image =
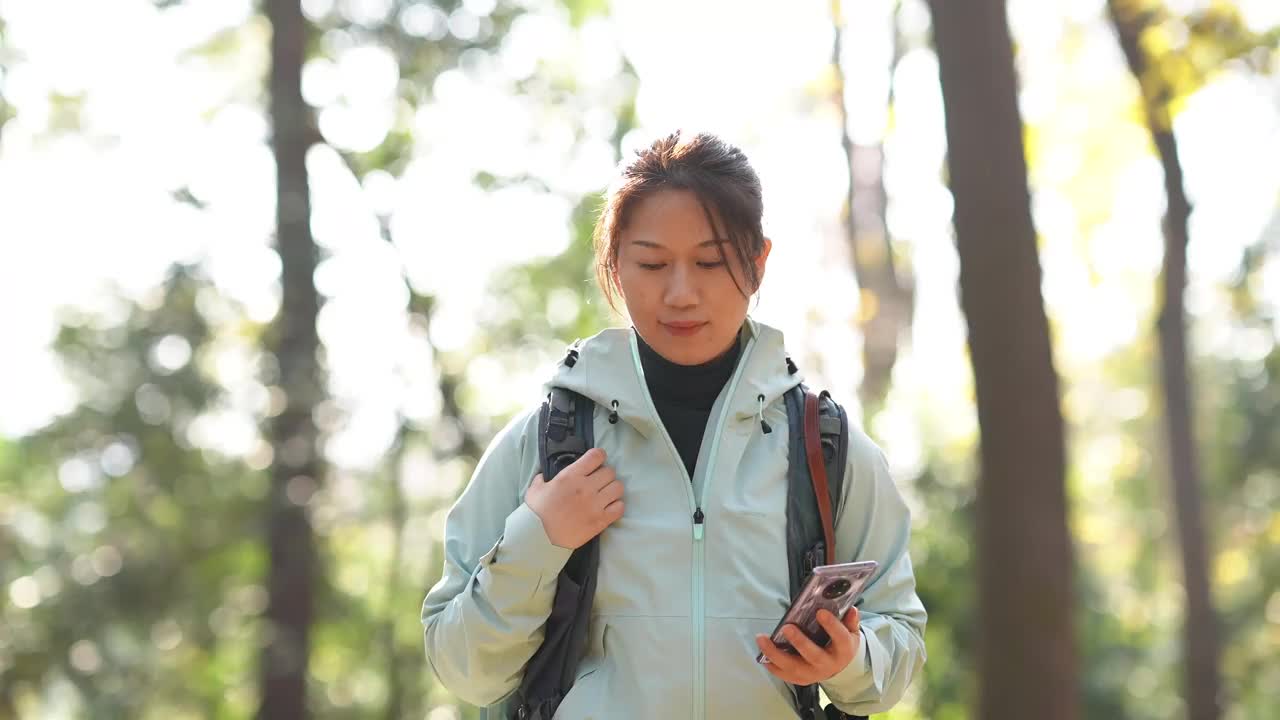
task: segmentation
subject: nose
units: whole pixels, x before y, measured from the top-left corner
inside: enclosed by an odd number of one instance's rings
[[[690,270],[682,265],[677,264],[669,275],[664,294],[664,301],[667,306],[675,308],[689,308],[698,305],[698,291],[695,278]]]

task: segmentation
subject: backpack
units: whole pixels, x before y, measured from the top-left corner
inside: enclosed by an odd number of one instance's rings
[[[793,600],[815,566],[834,563],[834,510],[839,507],[847,456],[848,416],[825,390],[817,396],[801,383],[785,394],[789,431],[789,452],[786,532],[791,596]],[[599,555],[598,536],[575,550],[558,576],[552,609],[546,624],[544,640],[527,665],[511,707],[512,720],[550,720],[574,681],[579,649],[584,646],[596,584]],[[553,387],[539,414],[539,458],[545,481],[549,481],[594,445],[593,426],[594,401],[572,391]],[[817,685],[792,686],[802,720],[860,720],[859,716],[845,715],[833,705],[821,706]],[[576,361],[576,351],[571,349],[565,361],[571,368]],[[786,362],[791,375],[798,371],[789,357]]]

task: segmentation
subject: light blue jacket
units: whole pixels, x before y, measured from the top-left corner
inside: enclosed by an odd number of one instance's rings
[[[748,319],[738,366],[713,407],[692,480],[663,427],[647,390],[632,329],[609,329],[583,342],[575,367],[561,366],[549,384],[574,390],[595,400],[594,433],[625,489],[626,514],[601,534],[601,559],[587,652],[556,718],[727,719],[795,717],[792,690],[756,663],[755,634],[771,632],[790,602],[785,527],[788,426],[783,394],[802,379],[787,372],[781,332]],[[428,592],[422,611],[427,659],[442,684],[465,702],[491,707],[489,717],[502,717],[501,703],[518,687],[524,665],[540,645],[557,578],[571,551],[551,544],[537,515],[522,501],[525,490],[538,469],[537,408],[511,421],[492,442],[446,521],[443,578]],[[925,661],[925,610],[917,595],[908,549],[910,517],[879,448],[861,431],[851,427],[843,499],[836,513],[836,561],[877,560],[881,566],[860,601],[862,638],[853,662],[821,686],[836,706],[851,714],[879,713],[896,704]],[[765,396],[764,418],[774,430],[763,434],[757,413],[759,395]],[[692,516],[699,506],[704,512],[703,532],[696,531]],[[616,399],[619,423],[610,425],[606,415]]]

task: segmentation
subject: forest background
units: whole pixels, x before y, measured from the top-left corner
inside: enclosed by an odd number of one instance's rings
[[[567,343],[617,323],[592,283],[589,231],[617,162],[671,129],[710,130],[743,147],[762,177],[773,252],[754,317],[781,328],[810,385],[831,390],[884,449],[913,512],[912,556],[929,619],[926,670],[889,718],[1275,718],[1280,685],[1280,170],[1280,5],[1271,0],[899,0],[763,2],[648,0],[0,0],[0,718],[473,718],[429,673],[423,658],[418,605],[440,573],[442,520],[494,431],[531,402]]]

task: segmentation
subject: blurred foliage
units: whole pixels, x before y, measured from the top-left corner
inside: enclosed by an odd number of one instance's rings
[[[0,447],[0,584],[13,602],[0,615],[0,718],[60,713],[96,718],[249,717],[257,705],[258,615],[265,605],[262,523],[270,450],[259,439],[249,457],[235,459],[208,448],[217,441],[197,435],[234,403],[259,425],[272,413],[272,366],[258,354],[262,331],[224,300],[195,267],[175,268],[163,294],[142,305],[108,298],[115,312],[103,318],[69,318],[55,348],[82,399],[74,411],[37,433]],[[466,359],[478,352],[504,354],[521,363],[530,338],[597,331],[606,323],[599,304],[578,306],[568,324],[513,331],[515,318],[495,319],[473,349],[439,354],[429,340],[435,300],[411,288],[404,321],[433,348],[442,416],[426,426],[403,418],[385,464],[367,473],[342,473],[310,501],[319,541],[320,571],[311,665],[311,707],[317,718],[420,717],[452,698],[432,683],[422,653],[418,605],[440,573],[442,515],[503,417],[484,417],[467,400]],[[390,49],[399,67],[397,122],[377,148],[342,155],[357,180],[374,169],[399,176],[414,157],[413,110],[431,102],[432,83],[445,70],[480,63],[500,45],[523,5],[500,1],[483,17],[470,12],[476,3],[402,1],[377,20],[331,11],[316,23],[311,57],[324,58],[359,44]],[[557,292],[565,275],[586,276],[594,196],[574,200],[570,253],[506,272],[504,288],[539,308],[578,302],[573,290]],[[260,18],[218,33],[190,54],[231,63],[241,59],[264,40]],[[534,76],[517,90],[572,114],[602,101],[574,95],[572,76]],[[228,344],[254,357],[248,387],[230,388],[218,375]],[[50,123],[67,132],[78,131],[82,97],[53,97]],[[566,3],[572,25],[579,25],[605,8],[599,1]],[[630,127],[631,100],[625,92],[619,99],[614,145]],[[184,184],[173,191],[173,199],[200,211],[207,205]],[[446,493],[405,493],[426,471]],[[538,184],[536,177],[492,177],[494,185]],[[384,240],[393,241],[387,217],[380,217]]]
[[[498,0],[488,14],[478,15],[469,9],[479,4],[465,4],[460,0],[393,0],[379,16],[353,18],[333,10],[315,22],[310,54],[314,58],[333,57],[349,48],[366,45],[381,47],[391,52],[399,69],[397,96],[400,104],[392,129],[377,147],[369,151],[344,155],[357,179],[376,169],[399,176],[413,156],[413,110],[430,101],[434,81],[441,73],[459,66],[484,62],[501,44],[513,21],[522,11],[521,5],[510,0]],[[459,26],[467,26],[470,31],[459,35]]]
[[[570,247],[559,255],[512,268],[502,272],[495,278],[490,295],[494,300],[485,319],[492,329],[494,343],[516,350],[537,346],[557,337],[569,340],[589,337],[609,325],[611,318],[605,299],[595,281],[595,268],[592,234],[603,196],[594,194],[583,200],[575,210],[572,219],[573,235]]]
[[[574,26],[579,26],[592,17],[603,15],[608,12],[609,0],[565,0],[564,4],[568,9],[571,22]]]
[[[936,720],[956,720],[969,717],[969,708],[976,706],[976,677],[972,666],[976,645],[976,589],[972,538],[974,534],[974,470],[956,456],[940,448],[930,454],[923,472],[913,480],[915,491],[927,504],[913,516],[912,561],[917,570],[917,590],[929,614],[926,638],[928,658],[917,704],[920,717]]]
[[[193,268],[176,268],[160,292],[148,304],[114,307],[118,315],[69,318],[55,342],[59,358],[84,400],[70,413],[0,454],[0,547],[5,548],[0,583],[10,589],[0,642],[0,715],[32,717],[29,708],[35,694],[62,686],[74,689],[83,716],[108,719],[170,716],[243,717],[253,708],[254,616],[264,608],[266,591],[259,584],[265,555],[258,537],[259,505],[267,489],[265,476],[245,463],[195,446],[200,422],[233,400],[210,374],[220,347],[199,307],[222,303]],[[257,330],[245,324],[242,340],[252,341]]]
[[[1259,34],[1246,25],[1240,9],[1225,0],[1214,0],[1185,15],[1173,12],[1162,3],[1155,0],[1118,0],[1115,4],[1120,14],[1143,28],[1141,42],[1150,64],[1141,83],[1147,101],[1162,112],[1156,119],[1167,127],[1190,95],[1202,87],[1217,73],[1233,65],[1238,65],[1254,72],[1269,72],[1273,59],[1273,54],[1280,46],[1280,26]]]
[[[1216,557],[1211,571],[1217,607],[1223,626],[1224,689],[1244,707],[1243,717],[1264,717],[1275,710],[1275,698],[1280,682],[1280,566],[1280,416],[1280,353],[1274,341],[1280,309],[1260,298],[1261,273],[1276,262],[1275,253],[1280,242],[1280,210],[1278,206],[1266,234],[1244,254],[1235,284],[1224,290],[1235,299],[1237,316],[1231,326],[1236,348],[1249,348],[1249,352],[1209,357],[1204,376],[1217,378],[1201,427],[1209,428],[1205,460],[1215,484],[1209,490],[1215,500],[1216,516],[1211,526]]]

